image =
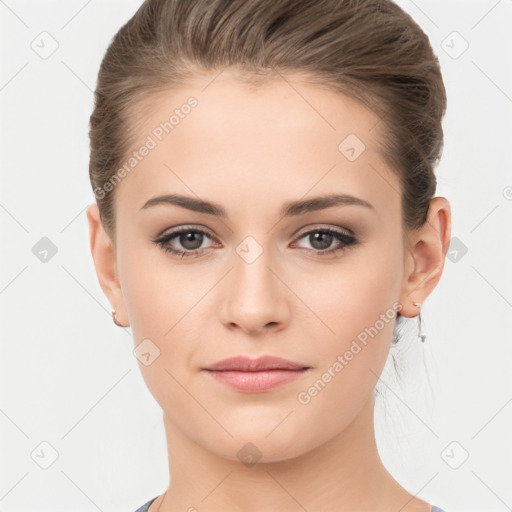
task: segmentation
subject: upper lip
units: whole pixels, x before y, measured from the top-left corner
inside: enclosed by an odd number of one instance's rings
[[[244,356],[237,356],[228,358],[217,362],[205,368],[206,370],[223,371],[246,371],[251,372],[258,371],[279,369],[292,370],[299,370],[309,368],[303,364],[294,362],[281,358],[267,355],[254,359]]]

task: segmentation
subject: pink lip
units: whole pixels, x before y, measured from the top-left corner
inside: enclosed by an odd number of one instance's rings
[[[266,391],[293,380],[304,374],[310,368],[304,365],[280,358],[269,356],[263,356],[256,359],[252,359],[242,356],[237,356],[231,358],[225,359],[203,369],[219,382],[232,387],[241,391],[252,392],[257,392]]]

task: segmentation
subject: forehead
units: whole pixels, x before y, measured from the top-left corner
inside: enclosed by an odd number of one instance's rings
[[[264,194],[268,199],[288,194],[292,198],[302,197],[314,187],[314,192],[330,191],[336,184],[343,192],[361,196],[378,195],[377,187],[382,188],[382,179],[397,184],[395,175],[384,165],[376,137],[381,124],[376,114],[352,98],[319,85],[308,83],[304,77],[283,76],[249,85],[233,72],[224,71],[219,75],[198,76],[179,87],[153,95],[140,105],[140,116],[132,115],[137,136],[133,149],[137,150],[150,138],[155,145],[118,188],[130,188],[131,200],[140,207],[152,195],[177,189],[202,196],[216,195],[216,199],[230,201],[236,193]],[[190,108],[190,97],[196,105]]]
[[[242,140],[244,135],[258,133],[268,144],[274,133],[284,136],[284,131],[295,137],[306,136],[312,141],[303,149],[312,149],[313,143],[318,144],[322,138],[326,144],[337,145],[349,132],[358,136],[370,151],[380,151],[376,139],[380,117],[355,99],[325,86],[310,83],[304,75],[279,75],[271,79],[261,79],[251,82],[249,77],[232,68],[215,75],[196,76],[177,88],[148,96],[146,101],[140,105],[141,122],[137,123],[141,132],[148,133],[158,124],[167,119],[192,97],[198,102],[189,116],[192,120],[182,124],[181,130],[173,130],[172,137],[188,136],[186,125],[192,124],[196,139],[213,140],[227,132],[232,136],[240,135],[239,141],[251,145],[251,140]],[[312,132],[316,135],[313,139]]]

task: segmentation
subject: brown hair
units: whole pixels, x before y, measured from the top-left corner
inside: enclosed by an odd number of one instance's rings
[[[95,94],[95,107],[90,119],[90,179],[98,204],[104,228],[114,242],[115,226],[113,211],[114,187],[108,187],[136,137],[135,107],[155,94],[181,84],[188,78],[207,73],[215,74],[227,67],[240,68],[253,86],[275,75],[275,70],[284,75],[300,73],[311,78],[310,82],[324,85],[355,98],[379,115],[381,121],[378,135],[383,158],[388,166],[396,172],[401,184],[402,221],[404,227],[417,229],[424,224],[436,186],[434,168],[441,156],[443,144],[442,120],[446,107],[446,95],[438,61],[426,35],[410,16],[389,0],[146,0],[132,18],[115,35],[101,63]]]

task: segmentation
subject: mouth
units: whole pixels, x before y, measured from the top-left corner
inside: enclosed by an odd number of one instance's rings
[[[237,356],[228,358],[217,362],[203,369],[205,370],[218,371],[240,371],[247,372],[273,370],[300,370],[309,368],[308,366],[301,363],[295,362],[281,358],[267,355],[254,359],[244,356]]]
[[[202,369],[218,382],[231,387],[239,391],[252,392],[262,392],[270,390],[294,380],[308,372],[311,367],[303,364],[272,356],[264,356],[257,359],[253,359],[243,356],[237,356],[231,358],[225,359],[207,367]]]

